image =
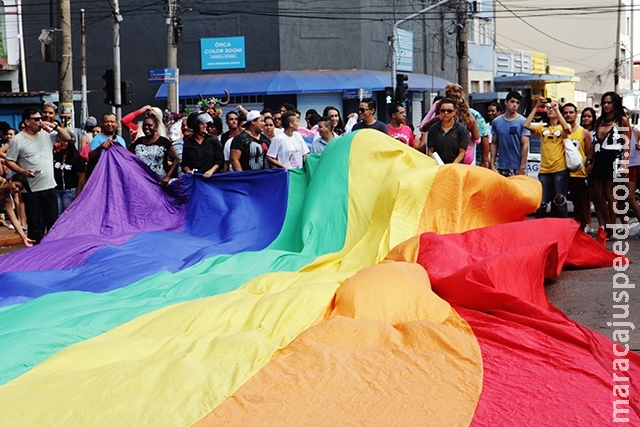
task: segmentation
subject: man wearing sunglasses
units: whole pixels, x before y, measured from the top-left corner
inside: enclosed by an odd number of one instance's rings
[[[48,231],[58,218],[58,208],[53,167],[53,149],[56,138],[60,141],[71,141],[71,137],[67,131],[55,123],[44,121],[40,111],[34,108],[28,108],[23,111],[22,118],[26,127],[17,135],[13,139],[6,156],[6,164],[12,171],[27,177],[28,189],[23,195],[28,223],[28,238],[38,243],[42,240],[41,229],[41,216]]]
[[[373,99],[369,98],[365,98],[359,103],[358,117],[360,121],[355,125],[353,126],[352,130],[354,131],[367,128],[375,129],[386,134],[388,134],[387,124],[377,120],[374,115],[376,111],[376,103]]]
[[[469,133],[466,127],[455,120],[457,110],[453,101],[446,98],[441,101],[439,111],[441,120],[430,126],[427,139],[428,155],[431,156],[436,152],[439,156],[444,164],[453,163],[461,163],[464,159],[469,142]]]

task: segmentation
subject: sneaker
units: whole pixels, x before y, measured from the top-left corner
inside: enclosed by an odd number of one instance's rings
[[[13,224],[11,224],[6,227],[10,230],[15,230],[15,226],[14,228]]]
[[[591,226],[587,225],[586,225],[584,229],[584,233],[591,235],[596,235],[598,231],[596,228],[592,228]]]

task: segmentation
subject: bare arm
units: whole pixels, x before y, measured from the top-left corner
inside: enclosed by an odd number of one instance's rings
[[[524,135],[520,137],[521,143],[521,161],[520,168],[518,172],[519,175],[526,175],[526,166],[529,149],[529,136],[524,136]]]
[[[11,160],[7,159],[5,161],[8,168],[17,173],[28,177],[35,177],[35,174],[36,175],[34,170],[26,170],[22,168],[15,162]]]
[[[526,120],[524,124],[524,127],[530,131],[534,131],[535,127],[533,126],[532,125],[533,120],[537,112],[537,109],[540,108],[544,107],[545,100],[546,99],[542,98],[538,100],[538,102],[533,107]]]
[[[494,170],[496,169],[495,164],[496,156],[498,151],[499,145],[499,139],[497,135],[498,134],[493,134],[492,137],[492,143],[490,146],[491,157],[490,158],[490,167],[493,171]]]
[[[240,164],[240,160],[239,162],[242,153],[241,150],[234,149],[230,149],[230,163],[233,167],[234,172],[235,171],[241,171],[243,170],[241,165]]]
[[[274,167],[286,169],[286,167],[275,158],[271,156],[268,155],[266,156],[269,163]]]
[[[459,149],[459,153],[457,157],[454,159],[453,163],[462,163],[462,162],[464,159],[466,152],[466,150],[464,149]]]
[[[176,172],[178,167],[179,159],[175,149],[171,146],[168,151],[168,157],[170,162],[170,166],[165,176],[161,181],[161,185],[165,185],[168,184],[171,178]]]
[[[35,242],[27,237],[22,229],[22,226],[18,220],[15,214],[12,201],[10,197],[5,198],[5,211],[9,218],[11,223],[14,227],[16,232],[21,238],[27,247],[31,247]]]
[[[485,137],[481,137],[481,164],[480,166],[488,168],[490,167],[489,162],[489,156],[490,146],[488,136],[483,136]]]

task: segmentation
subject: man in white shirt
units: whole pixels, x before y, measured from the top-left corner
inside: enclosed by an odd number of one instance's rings
[[[306,157],[310,151],[302,136],[297,132],[300,121],[295,112],[287,111],[282,115],[282,120],[284,131],[282,134],[276,135],[272,141],[267,154],[267,159],[272,166],[285,169],[302,168]]]

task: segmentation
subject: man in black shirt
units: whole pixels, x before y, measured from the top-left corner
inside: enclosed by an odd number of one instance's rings
[[[209,178],[215,173],[222,171],[224,164],[224,159],[222,146],[219,140],[214,136],[206,133],[207,126],[212,120],[208,113],[202,111],[197,113],[191,113],[187,119],[187,125],[194,133],[192,136],[184,141],[181,165],[184,173],[189,173],[198,172],[202,173],[205,178]]]
[[[263,133],[264,119],[259,111],[253,110],[248,113],[246,123],[242,126],[246,129],[234,137],[231,143],[230,152],[230,162],[234,171],[259,170],[268,168],[268,164],[265,157],[269,147],[269,140]]]
[[[383,133],[388,135],[388,129],[386,124],[380,121],[376,120],[374,115],[376,111],[376,103],[373,99],[369,98],[364,98],[360,103],[358,112],[358,116],[361,121],[354,125],[352,129],[354,131],[368,128],[375,129]]]

